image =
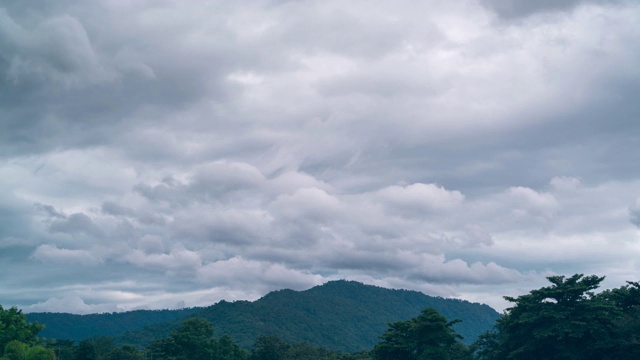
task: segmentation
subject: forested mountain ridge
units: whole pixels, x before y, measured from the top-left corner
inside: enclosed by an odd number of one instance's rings
[[[462,319],[461,323],[455,324],[454,329],[464,337],[464,342],[470,344],[482,333],[490,329],[500,315],[489,306],[460,300],[434,297],[415,291],[386,289],[350,281],[333,281],[304,291],[282,290],[272,292],[255,301],[220,302],[205,308],[196,308],[188,315],[203,318],[212,322],[217,334],[229,334],[241,347],[251,347],[259,335],[276,335],[290,342],[306,341],[312,344],[340,351],[355,351],[368,349],[375,345],[387,327],[387,323],[409,319],[417,315],[426,307],[433,307],[449,320]],[[118,342],[144,345],[152,340],[168,336],[180,323],[182,319],[174,319],[167,322],[148,323],[144,328],[140,327],[118,337]],[[47,326],[46,320],[55,322],[55,318],[38,318],[39,314],[30,314],[30,321],[37,320]],[[56,334],[47,333],[47,337],[60,338]],[[116,314],[104,314],[95,316],[112,316]]]
[[[77,341],[96,336],[107,336],[111,337],[120,335],[124,333],[140,329],[147,325],[152,324],[168,322],[179,319],[183,319],[203,309],[201,308],[185,308],[177,310],[137,310],[125,312],[80,315],[65,313],[30,313],[26,314],[27,321],[40,323],[45,325],[45,329],[38,334],[42,337],[56,339],[67,339]]]

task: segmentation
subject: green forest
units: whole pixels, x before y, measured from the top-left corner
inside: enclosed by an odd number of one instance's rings
[[[450,320],[433,307],[425,307],[413,318],[388,323],[370,348],[358,351],[343,351],[330,346],[319,346],[308,341],[290,341],[279,334],[267,333],[258,335],[252,344],[245,346],[228,333],[221,333],[210,320],[199,316],[184,319],[166,335],[152,340],[145,345],[124,344],[111,337],[102,336],[76,341],[68,339],[51,339],[40,336],[44,325],[26,320],[27,316],[15,307],[5,309],[0,306],[0,360],[145,360],[149,359],[194,360],[312,360],[423,360],[430,359],[445,360],[562,359],[611,360],[640,359],[640,282],[629,282],[619,288],[597,291],[604,277],[577,274],[570,277],[558,276],[548,277],[549,285],[517,297],[504,297],[513,304],[494,323],[493,327],[481,334],[469,345],[456,330],[456,326],[465,322],[464,318]],[[291,319],[304,324],[305,319]]]
[[[211,321],[218,334],[229,334],[242,348],[251,348],[260,335],[275,335],[290,343],[308,342],[313,345],[343,352],[355,352],[372,348],[387,327],[387,323],[410,319],[420,313],[423,308],[432,307],[449,320],[465,319],[452,327],[463,337],[463,342],[468,345],[493,326],[500,314],[489,306],[460,300],[429,296],[416,291],[388,289],[350,281],[332,281],[304,291],[284,290],[274,291],[255,301],[220,302],[209,307],[169,311],[139,311],[122,313],[83,315],[44,313],[27,313],[27,320],[43,324],[47,327],[40,333],[42,337],[80,341],[90,337],[103,336],[113,337],[116,344],[131,344],[144,347],[154,340],[168,337],[186,317],[196,317]]]

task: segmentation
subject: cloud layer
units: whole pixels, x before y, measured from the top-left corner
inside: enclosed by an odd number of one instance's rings
[[[638,103],[640,51],[640,10],[636,3],[623,1],[503,2],[427,2],[254,1],[241,4],[218,2],[141,1],[131,5],[113,1],[89,3],[68,0],[53,3],[8,1],[0,9],[0,187],[0,258],[13,275],[0,279],[0,303],[37,311],[87,312],[206,305],[219,300],[253,299],[279,287],[302,289],[341,277],[383,286],[416,289],[431,294],[469,299],[504,308],[501,295],[521,293],[542,283],[546,274],[590,273],[606,275],[611,286],[639,278],[640,189]]]

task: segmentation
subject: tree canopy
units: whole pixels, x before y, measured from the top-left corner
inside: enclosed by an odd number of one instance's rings
[[[36,338],[36,335],[45,327],[37,323],[31,323],[27,322],[26,317],[21,311],[15,307],[4,309],[0,304],[0,353],[4,349],[7,344],[12,341],[17,341],[28,344],[33,344]]]
[[[218,339],[214,338],[214,329],[211,323],[205,319],[197,318],[190,318],[186,320],[167,338],[152,342],[149,347],[149,351],[157,359],[188,360],[243,360],[248,357],[248,353],[240,348],[227,334]]]
[[[547,278],[552,285],[533,290],[527,294],[515,298],[506,296],[505,299],[514,303],[497,322],[494,330],[483,335],[479,339],[472,347],[477,359],[484,360],[520,359],[577,360],[637,359],[640,354],[638,347],[638,316],[640,300],[640,288],[636,282],[624,287],[596,294],[593,291],[598,288],[604,277],[577,274],[567,278],[563,276],[552,276]]]
[[[433,359],[449,360],[468,357],[464,345],[458,342],[462,338],[453,330],[452,325],[460,320],[449,321],[432,308],[426,308],[415,318],[405,321],[401,321],[389,324],[389,328],[381,337],[381,341],[372,349],[375,360],[410,360]]]

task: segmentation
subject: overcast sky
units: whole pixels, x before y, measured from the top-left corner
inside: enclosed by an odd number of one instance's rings
[[[279,288],[305,289],[339,278],[486,303],[501,311],[507,304],[502,295],[517,295],[546,284],[545,275],[606,274],[605,288],[640,280],[640,7],[636,1],[522,0],[444,1],[93,1],[3,0],[0,13],[0,304],[30,311],[59,311],[81,313],[210,305],[220,300],[254,299]]]

